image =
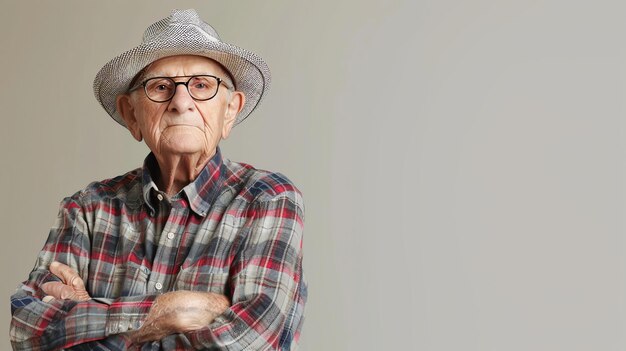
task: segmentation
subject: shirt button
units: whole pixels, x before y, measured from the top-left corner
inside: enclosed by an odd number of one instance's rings
[[[163,199],[163,195],[161,194],[157,194],[157,199],[160,201],[164,200]]]
[[[160,282],[158,282],[155,284],[155,288],[158,290],[161,290],[163,286],[162,285]]]
[[[171,232],[167,234],[167,238],[171,240],[175,237],[175,234]]]
[[[149,269],[146,267],[144,267],[143,270],[145,274],[149,274]]]

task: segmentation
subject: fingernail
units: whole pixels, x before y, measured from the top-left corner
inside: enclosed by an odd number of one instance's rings
[[[49,295],[45,296],[42,300],[44,303],[48,303],[53,300],[54,300],[54,297]]]

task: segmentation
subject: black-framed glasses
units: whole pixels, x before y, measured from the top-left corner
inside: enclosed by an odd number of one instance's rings
[[[139,85],[143,87],[147,97],[152,101],[157,102],[166,102],[172,99],[175,94],[178,85],[184,85],[192,98],[199,101],[206,101],[211,99],[217,95],[220,85],[224,82],[221,78],[210,75],[196,75],[192,76],[158,77],[149,78]],[[176,82],[173,78],[186,78],[190,78],[185,82]],[[136,89],[140,86],[137,86],[129,90],[131,91]],[[224,84],[227,89],[230,88]]]

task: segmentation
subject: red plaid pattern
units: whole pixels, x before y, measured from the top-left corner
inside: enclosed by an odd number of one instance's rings
[[[121,334],[141,327],[156,297],[162,293],[175,290],[209,291],[226,295],[232,302],[232,307],[204,328],[193,332],[169,336],[161,340],[142,345],[142,349],[157,350],[225,349],[230,350],[287,350],[297,348],[307,290],[302,274],[302,251],[303,205],[300,191],[282,174],[254,169],[249,165],[223,160],[219,149],[199,176],[176,196],[169,199],[155,187],[150,170],[157,166],[153,154],[147,157],[143,167],[116,178],[94,183],[61,203],[58,219],[29,277],[11,298],[12,316],[10,335],[15,350],[120,350],[132,348]],[[59,280],[46,269],[53,260],[64,263],[75,269],[83,279],[92,299],[85,302],[57,300],[45,304],[40,286],[47,281]]]

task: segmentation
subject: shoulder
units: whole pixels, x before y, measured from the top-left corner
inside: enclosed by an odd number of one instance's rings
[[[111,178],[92,182],[83,189],[78,191],[66,200],[72,200],[84,203],[88,202],[118,199],[125,201],[136,197],[142,193],[142,169],[138,168],[124,174]]]
[[[258,169],[248,164],[226,160],[224,163],[227,169],[226,185],[236,191],[237,194],[248,202],[260,202],[271,201],[279,199],[289,199],[300,205],[302,204],[302,195],[300,191],[291,180],[281,173]]]

